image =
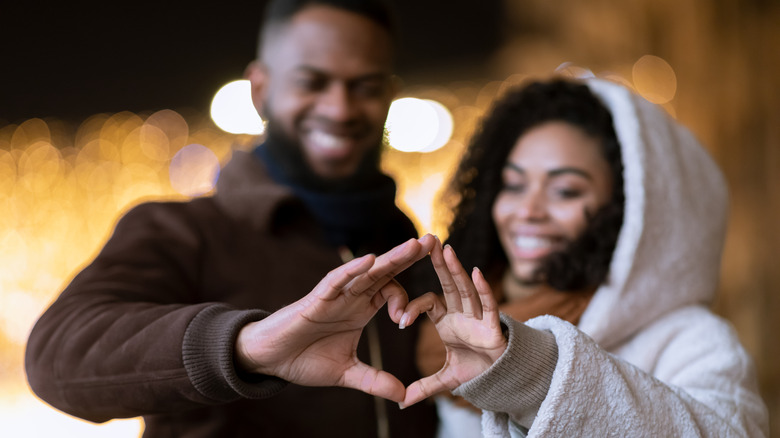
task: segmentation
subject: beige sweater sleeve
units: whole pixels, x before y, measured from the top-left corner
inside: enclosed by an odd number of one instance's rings
[[[480,375],[456,388],[452,393],[463,397],[474,405],[484,410],[507,413],[514,422],[529,429],[542,403],[547,395],[558,358],[558,351],[555,338],[552,333],[531,328],[501,313],[501,321],[508,329],[508,345],[503,355],[487,370]]]

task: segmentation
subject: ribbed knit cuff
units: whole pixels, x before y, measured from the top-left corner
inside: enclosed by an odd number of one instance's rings
[[[508,345],[503,355],[487,370],[480,375],[456,388],[452,393],[463,397],[477,407],[490,411],[508,413],[513,420],[524,427],[530,427],[538,411],[548,392],[557,361],[558,351],[555,338],[552,333],[534,329],[501,313],[501,322],[508,327]]]
[[[238,374],[234,360],[235,341],[241,328],[247,324],[265,318],[270,313],[259,310],[237,310],[221,305],[215,305],[206,308],[197,314],[190,323],[185,333],[183,341],[183,358],[184,366],[195,388],[202,394],[218,403],[223,403],[243,398],[259,399],[268,397],[277,393],[287,385],[286,381],[272,376],[250,375]]]

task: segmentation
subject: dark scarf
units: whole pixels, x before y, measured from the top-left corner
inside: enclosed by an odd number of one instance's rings
[[[264,162],[272,179],[277,183],[291,188],[323,228],[326,240],[334,246],[347,246],[355,254],[363,253],[361,249],[366,242],[377,241],[377,234],[392,231],[386,229],[393,219],[397,218],[399,213],[395,206],[396,187],[394,181],[378,170],[378,154],[369,154],[360,166],[360,170],[356,175],[336,181],[322,179],[311,171],[295,147],[270,138],[254,149],[254,155]]]

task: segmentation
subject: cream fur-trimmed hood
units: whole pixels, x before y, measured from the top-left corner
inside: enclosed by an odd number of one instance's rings
[[[616,133],[620,143],[624,167],[625,215],[607,281],[598,289],[578,326],[603,347],[608,349],[620,344],[650,322],[669,311],[690,304],[710,304],[714,297],[719,277],[719,270],[727,223],[728,191],[724,177],[715,162],[690,131],[676,122],[659,107],[646,101],[626,88],[601,79],[586,79],[585,83],[612,113]]]
[[[577,326],[547,314],[522,323],[503,317],[511,340],[506,352],[489,370],[453,391],[483,409],[482,436],[511,437],[625,436],[638,437],[768,437],[768,413],[758,391],[755,369],[732,326],[707,308],[716,291],[726,227],[727,193],[725,181],[714,161],[690,133],[658,108],[618,85],[597,79],[586,79],[586,83],[611,111],[623,155],[626,203],[624,221],[606,283],[598,289]],[[518,377],[529,369],[538,369],[549,360],[556,363],[546,395],[539,406],[529,397],[528,386]],[[558,348],[554,359],[534,342],[517,347],[531,329],[552,334]]]

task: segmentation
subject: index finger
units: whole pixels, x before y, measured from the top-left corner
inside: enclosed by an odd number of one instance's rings
[[[459,292],[456,284],[452,277],[451,273],[446,264],[441,244],[435,246],[431,253],[431,259],[433,266],[441,285],[443,294],[448,311],[459,312],[463,311]]]
[[[372,267],[366,272],[358,276],[346,286],[347,291],[354,295],[366,293],[373,295],[397,275],[428,254],[436,241],[432,235],[427,234],[419,239],[412,239],[377,257]]]
[[[368,271],[375,261],[375,257],[370,254],[352,260],[329,272],[323,280],[318,285],[315,289],[319,297],[326,299],[333,299],[338,296],[349,282]]]
[[[448,269],[454,282],[457,286],[458,295],[463,313],[468,316],[472,316],[478,319],[482,319],[482,306],[479,295],[473,282],[458,259],[453,249],[448,245],[443,251],[444,258]]]

